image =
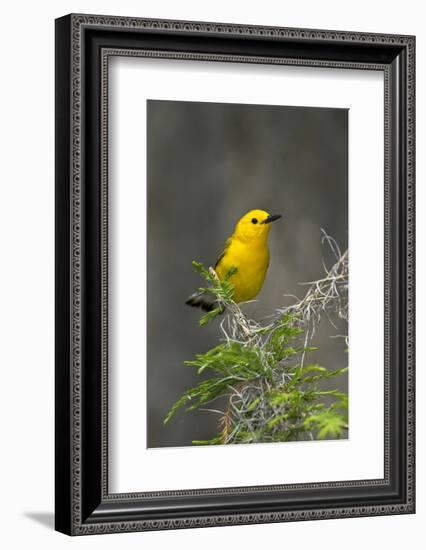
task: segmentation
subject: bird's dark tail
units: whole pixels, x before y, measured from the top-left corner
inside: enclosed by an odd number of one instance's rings
[[[194,307],[198,307],[205,311],[209,312],[218,307],[218,304],[214,297],[205,292],[198,292],[193,294],[187,299],[185,303],[190,306]]]

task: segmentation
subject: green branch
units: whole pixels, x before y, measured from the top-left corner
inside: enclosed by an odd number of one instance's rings
[[[226,308],[228,330],[222,343],[186,362],[187,367],[196,369],[198,376],[208,370],[211,377],[198,383],[195,387],[188,390],[174,403],[165,418],[164,423],[169,422],[181,408],[187,412],[199,409],[220,398],[225,399],[227,404],[218,427],[218,433],[213,439],[192,441],[195,444],[218,444],[285,441],[344,437],[348,428],[348,397],[346,393],[333,389],[325,389],[323,383],[346,373],[347,368],[330,370],[313,362],[307,362],[307,357],[317,349],[307,345],[307,332],[300,314],[296,310],[285,313],[278,311],[270,324],[263,326],[245,316],[237,304],[232,300],[233,288],[229,280],[236,270],[230,270],[222,282],[212,270],[207,270],[201,263],[193,262],[194,267],[209,284],[201,291],[213,294],[218,304],[217,308],[203,316],[200,321],[201,326],[209,322]]]

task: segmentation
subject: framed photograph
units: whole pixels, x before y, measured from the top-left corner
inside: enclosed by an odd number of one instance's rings
[[[56,21],[56,530],[73,535],[414,513],[414,267],[415,37],[390,35],[72,14]]]

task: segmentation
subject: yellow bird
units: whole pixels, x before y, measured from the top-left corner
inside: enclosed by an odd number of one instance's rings
[[[233,233],[226,241],[223,251],[218,258],[214,267],[218,277],[221,281],[233,266],[238,269],[229,279],[234,287],[233,300],[238,303],[251,300],[255,298],[262,288],[269,264],[269,256],[268,239],[271,223],[281,217],[281,215],[271,215],[265,211],[256,209],[248,212],[237,223]],[[215,306],[214,297],[201,291],[190,296],[186,302],[189,306],[199,307],[206,311],[211,311]]]

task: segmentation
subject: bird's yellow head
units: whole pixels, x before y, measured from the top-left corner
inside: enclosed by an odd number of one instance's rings
[[[238,222],[234,231],[234,236],[244,241],[249,241],[255,239],[267,238],[272,222],[282,217],[279,215],[271,215],[265,211],[256,209],[258,210],[252,210],[245,214]]]

